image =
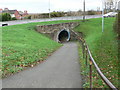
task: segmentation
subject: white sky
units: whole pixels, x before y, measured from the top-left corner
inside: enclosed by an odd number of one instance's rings
[[[18,11],[22,11],[27,10],[29,14],[30,13],[39,13],[48,12],[49,4],[49,0],[0,0],[0,8],[6,8],[6,7],[10,9],[17,9]],[[76,11],[81,9],[82,11],[83,7],[83,0],[50,0],[50,3],[51,11],[71,11],[69,10],[73,11]],[[102,7],[102,3],[100,2],[103,0],[86,0],[86,10],[90,10],[92,9],[97,10],[97,7],[101,7],[100,8]]]

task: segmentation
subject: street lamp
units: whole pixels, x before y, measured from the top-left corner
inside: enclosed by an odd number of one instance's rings
[[[51,18],[50,11],[50,0],[49,1],[49,10],[48,8],[49,12],[49,18]]]
[[[120,10],[120,0],[118,3],[118,10]]]
[[[83,21],[85,21],[85,0],[83,2]]]
[[[102,32],[104,32],[104,0],[102,0]]]

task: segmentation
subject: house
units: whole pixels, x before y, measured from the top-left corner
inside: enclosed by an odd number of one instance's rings
[[[10,13],[11,17],[13,18],[14,17],[19,20],[23,19],[26,15],[28,15],[27,11],[25,10],[24,12],[15,10],[9,10],[8,8],[4,8],[4,10],[0,9],[0,12],[5,13]]]
[[[19,10],[19,14],[23,17],[20,19],[24,19],[25,16],[29,14],[28,13],[26,9],[24,12],[20,11]]]
[[[2,13],[3,9],[1,7],[0,9],[0,13]]]

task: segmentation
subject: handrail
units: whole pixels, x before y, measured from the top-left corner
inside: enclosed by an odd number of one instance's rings
[[[90,58],[90,61],[93,61],[91,62],[90,63],[90,67],[92,65],[92,63],[93,63],[98,73],[104,82],[111,88],[115,90],[117,90],[117,89],[105,76],[101,71],[97,64],[96,63],[93,57],[92,56],[92,55],[88,46],[85,42],[86,41],[82,39],[76,32],[72,30],[72,32],[76,35],[77,35],[78,38],[77,39],[81,41],[84,47],[83,49],[84,49],[87,51]],[[92,76],[89,78],[91,79],[90,82],[90,89],[92,86],[92,79],[91,78]],[[91,73],[90,71],[90,75],[92,75],[92,71]],[[93,67],[91,67],[89,68],[92,70],[91,68]],[[85,47],[85,45],[86,45],[86,46]],[[86,48],[87,49],[85,49],[85,48]],[[83,53],[84,55],[84,52]]]
[[[109,81],[101,71],[95,61],[94,58],[93,58],[91,53],[87,45],[88,51],[88,52],[93,63],[98,73],[104,81],[110,88],[115,88],[113,89],[117,90],[115,86]]]

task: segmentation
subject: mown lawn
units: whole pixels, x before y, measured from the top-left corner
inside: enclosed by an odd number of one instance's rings
[[[70,21],[66,20],[68,21],[60,21],[42,22],[35,23],[23,24],[10,26],[4,27],[2,29],[2,68],[3,74],[2,72],[2,77],[4,77],[10,74],[21,71],[22,70],[26,67],[32,67],[38,63],[42,62],[48,56],[54,51],[60,47],[62,45],[58,43],[39,33],[35,31],[35,26],[38,25],[55,24],[59,23],[72,22],[69,20]]]
[[[98,19],[89,19],[89,20],[85,22],[81,22],[79,27],[76,28],[75,31],[80,32],[82,32],[84,36],[84,38],[89,47],[94,58],[99,67],[106,77],[117,87],[118,87],[118,50],[117,35],[114,31],[113,29],[113,25],[115,18],[105,18],[105,26],[104,31],[102,34],[102,29],[101,25],[102,23],[102,19],[100,18],[96,18]],[[96,88],[103,88],[103,87],[107,88],[107,86],[103,82],[97,73],[94,67],[93,68],[93,87]],[[89,67],[90,66],[86,67],[85,62],[84,58],[83,60],[81,53],[83,51],[79,48],[81,59],[80,59],[82,70],[82,74],[89,78]],[[89,82],[87,79],[87,81],[84,85],[84,87],[89,87]]]

